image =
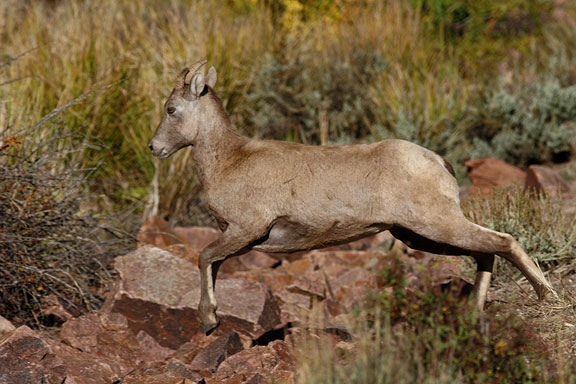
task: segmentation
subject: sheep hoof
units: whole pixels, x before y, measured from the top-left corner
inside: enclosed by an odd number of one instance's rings
[[[202,326],[202,330],[205,335],[208,336],[213,333],[213,332],[220,324],[219,320],[217,323],[213,324],[206,324]]]

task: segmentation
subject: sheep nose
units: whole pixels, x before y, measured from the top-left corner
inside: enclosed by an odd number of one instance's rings
[[[154,148],[151,142],[148,146],[151,151],[154,151]]]

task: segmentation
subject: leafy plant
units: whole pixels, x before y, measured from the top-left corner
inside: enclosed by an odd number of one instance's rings
[[[255,136],[280,139],[288,137],[294,140],[309,143],[321,143],[321,127],[323,123],[328,125],[329,135],[328,139],[334,141],[342,137],[361,138],[368,134],[370,126],[375,119],[375,106],[367,95],[367,90],[386,65],[384,59],[377,51],[358,50],[348,59],[333,57],[330,62],[315,62],[304,56],[298,56],[295,60],[288,58],[268,55],[261,68],[252,88],[245,99],[252,106],[247,125],[253,127]]]
[[[473,145],[470,157],[497,157],[522,167],[535,163],[566,160],[570,157],[571,146],[575,144],[576,132],[576,85],[564,87],[556,80],[549,80],[525,86],[514,92],[501,88],[495,91],[487,91],[486,100],[476,107],[470,119],[467,131]]]

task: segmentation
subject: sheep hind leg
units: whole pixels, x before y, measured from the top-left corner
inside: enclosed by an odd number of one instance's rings
[[[544,300],[549,293],[554,297],[558,297],[558,295],[546,279],[541,271],[513,237],[504,233],[503,235],[507,235],[506,240],[506,245],[503,250],[495,252],[496,254],[504,258],[514,264],[518,268],[531,284],[536,292],[539,300]]]
[[[479,311],[483,311],[487,296],[494,264],[494,254],[474,252],[444,243],[440,243],[429,239],[405,228],[399,227],[394,227],[389,230],[396,239],[400,240],[412,248],[430,253],[454,256],[473,256],[477,264],[477,270],[472,294],[474,304]]]
[[[474,283],[473,296],[474,304],[479,311],[483,311],[485,303],[487,299],[488,291],[490,284],[495,258],[494,254],[488,254],[474,253],[472,254],[477,264],[477,270]]]
[[[494,231],[469,222],[463,215],[446,215],[453,219],[448,222],[444,220],[425,226],[419,225],[418,236],[441,245],[444,252],[431,252],[435,253],[471,255],[475,257],[478,264],[476,279],[477,286],[474,291],[478,297],[475,299],[478,307],[483,306],[491,275],[494,254],[503,257],[517,267],[534,288],[540,300],[548,293],[556,294],[540,270],[511,235]]]

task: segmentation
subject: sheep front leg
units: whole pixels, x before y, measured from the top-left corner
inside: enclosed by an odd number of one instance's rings
[[[248,245],[255,240],[253,236],[247,236],[239,231],[235,231],[229,227],[219,238],[209,245],[200,253],[199,260],[199,265],[201,281],[201,296],[199,306],[199,310],[203,332],[208,336],[220,324],[216,314],[217,306],[217,302],[215,296],[215,285],[218,268],[225,259],[231,256],[239,255],[248,250]]]

